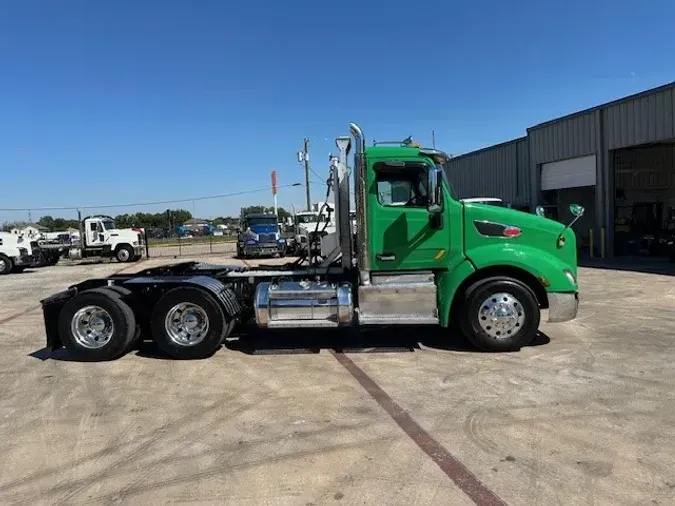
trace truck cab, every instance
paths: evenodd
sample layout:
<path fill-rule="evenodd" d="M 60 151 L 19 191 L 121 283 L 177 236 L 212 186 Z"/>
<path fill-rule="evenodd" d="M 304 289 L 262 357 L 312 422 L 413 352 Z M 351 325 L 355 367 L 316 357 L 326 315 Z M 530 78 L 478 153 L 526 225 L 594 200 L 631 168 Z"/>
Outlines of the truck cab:
<path fill-rule="evenodd" d="M 286 239 L 282 236 L 278 221 L 278 217 L 273 214 L 244 214 L 240 220 L 240 230 L 238 235 L 237 248 L 237 257 L 244 258 L 270 256 L 284 256 L 286 251 Z"/>
<path fill-rule="evenodd" d="M 295 216 L 296 228 L 295 238 L 296 250 L 299 253 L 306 253 L 310 244 L 313 251 L 321 251 L 322 238 L 328 235 L 335 234 L 336 228 L 332 215 L 325 210 L 325 205 L 321 204 L 315 204 L 314 209 L 307 211 L 303 211 L 297 212 Z"/>

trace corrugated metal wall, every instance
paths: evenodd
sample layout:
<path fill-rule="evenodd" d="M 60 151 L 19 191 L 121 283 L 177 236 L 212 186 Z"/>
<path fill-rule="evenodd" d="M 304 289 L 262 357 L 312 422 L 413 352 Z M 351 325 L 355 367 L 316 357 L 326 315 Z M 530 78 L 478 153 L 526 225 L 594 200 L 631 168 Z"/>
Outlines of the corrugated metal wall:
<path fill-rule="evenodd" d="M 528 130 L 528 138 L 530 147 L 531 163 L 538 164 L 594 154 L 597 149 L 597 114 L 592 111 L 580 115 L 536 126 Z"/>
<path fill-rule="evenodd" d="M 540 175 L 537 170 L 540 164 L 595 154 L 598 158 L 598 172 L 596 186 L 598 221 L 611 220 L 611 207 L 613 203 L 613 170 L 609 151 L 637 145 L 666 141 L 675 139 L 675 82 L 671 84 L 589 110 L 528 128 L 526 137 L 457 157 L 448 163 L 448 177 L 460 197 L 494 196 L 516 204 L 530 204 L 531 194 L 537 201 L 540 185 Z"/>
<path fill-rule="evenodd" d="M 521 205 L 529 204 L 529 153 L 526 137 L 454 158 L 450 160 L 446 167 L 448 178 L 459 198 L 480 197 L 497 197 L 509 203 Z"/>
<path fill-rule="evenodd" d="M 675 88 L 671 87 L 616 104 L 607 106 L 603 111 L 605 142 L 606 148 L 611 150 L 636 145 L 667 140 L 675 138 Z"/>

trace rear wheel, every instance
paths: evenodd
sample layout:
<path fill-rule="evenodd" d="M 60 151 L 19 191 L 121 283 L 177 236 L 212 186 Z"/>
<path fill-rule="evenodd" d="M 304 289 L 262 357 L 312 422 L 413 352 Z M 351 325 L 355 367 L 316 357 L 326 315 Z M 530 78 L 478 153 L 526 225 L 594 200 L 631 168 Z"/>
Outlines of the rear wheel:
<path fill-rule="evenodd" d="M 172 357 L 179 359 L 194 359 L 205 358 L 213 354 L 222 344 L 231 329 L 231 319 L 227 317 L 224 310 L 212 295 L 198 288 L 186 287 L 180 287 L 169 291 L 160 299 L 153 310 L 151 322 L 152 334 L 155 341 L 160 348 Z"/>
<path fill-rule="evenodd" d="M 94 360 L 108 360 L 117 358 L 127 351 L 134 338 L 136 330 L 136 323 L 133 311 L 122 299 L 120 294 L 105 287 L 85 291 L 79 294 L 65 304 L 59 316 L 58 326 L 60 337 L 65 347 L 72 353 Z"/>
<path fill-rule="evenodd" d="M 491 278 L 493 279 L 479 281 L 467 290 L 460 318 L 460 324 L 463 332 L 476 347 L 485 351 L 516 351 L 530 343 L 536 335 L 540 321 L 540 311 L 536 297 L 532 290 L 520 281 L 510 278 Z"/>
<path fill-rule="evenodd" d="M 8 274 L 12 272 L 13 268 L 14 267 L 13 262 L 10 258 L 3 254 L 0 254 L 0 275 Z"/>
<path fill-rule="evenodd" d="M 129 245 L 123 245 L 117 248 L 115 255 L 117 260 L 122 263 L 133 262 L 134 254 L 133 248 Z"/>

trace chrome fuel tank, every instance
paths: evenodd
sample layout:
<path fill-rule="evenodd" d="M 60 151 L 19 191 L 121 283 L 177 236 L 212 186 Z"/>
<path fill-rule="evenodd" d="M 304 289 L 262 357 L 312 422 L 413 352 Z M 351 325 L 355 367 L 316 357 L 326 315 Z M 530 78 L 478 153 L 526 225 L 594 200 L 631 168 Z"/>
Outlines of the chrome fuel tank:
<path fill-rule="evenodd" d="M 254 302 L 255 318 L 258 326 L 268 328 L 299 328 L 334 327 L 351 325 L 354 315 L 354 307 L 352 295 L 352 286 L 348 283 L 331 283 L 308 281 L 285 281 L 278 283 L 262 282 L 256 288 Z"/>

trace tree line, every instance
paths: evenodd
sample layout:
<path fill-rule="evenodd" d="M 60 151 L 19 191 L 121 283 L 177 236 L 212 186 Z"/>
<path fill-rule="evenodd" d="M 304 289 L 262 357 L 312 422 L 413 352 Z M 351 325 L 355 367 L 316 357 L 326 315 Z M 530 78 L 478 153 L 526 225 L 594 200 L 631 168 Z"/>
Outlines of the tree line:
<path fill-rule="evenodd" d="M 149 229 L 174 230 L 193 218 L 192 213 L 184 209 L 167 209 L 166 211 L 157 213 L 145 213 L 141 212 L 116 215 L 114 219 L 117 228 L 126 228 L 139 227 Z M 78 219 L 69 219 L 47 215 L 39 218 L 35 224 L 45 228 L 50 232 L 64 231 L 70 228 L 79 229 Z M 220 216 L 213 219 L 205 220 L 214 225 L 226 225 L 231 228 L 239 225 L 239 217 Z M 273 207 L 257 206 L 250 206 L 243 209 L 243 213 L 263 213 L 272 214 L 274 211 Z M 15 222 L 4 222 L 2 228 L 5 232 L 16 228 L 24 228 L 29 223 Z M 282 208 L 278 208 L 278 213 L 280 220 L 284 220 L 291 214 Z"/>

